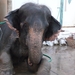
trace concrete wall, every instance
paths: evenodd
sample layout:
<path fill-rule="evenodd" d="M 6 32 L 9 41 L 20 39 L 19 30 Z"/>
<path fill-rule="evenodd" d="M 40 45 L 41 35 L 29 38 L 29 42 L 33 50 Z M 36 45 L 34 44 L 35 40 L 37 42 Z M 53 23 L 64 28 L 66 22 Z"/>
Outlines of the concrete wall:
<path fill-rule="evenodd" d="M 12 9 L 12 0 L 7 0 L 7 13 L 9 13 Z"/>
<path fill-rule="evenodd" d="M 75 0 L 72 0 L 71 3 L 66 5 L 67 7 L 66 11 L 64 11 L 63 20 L 63 25 L 66 26 L 75 26 Z"/>

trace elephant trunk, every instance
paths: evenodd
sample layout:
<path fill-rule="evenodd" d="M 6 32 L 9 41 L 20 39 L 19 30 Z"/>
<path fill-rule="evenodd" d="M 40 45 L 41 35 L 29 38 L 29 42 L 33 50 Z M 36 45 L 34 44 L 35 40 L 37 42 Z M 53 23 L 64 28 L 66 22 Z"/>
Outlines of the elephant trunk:
<path fill-rule="evenodd" d="M 33 28 L 31 29 L 30 29 L 28 38 L 27 42 L 29 50 L 29 58 L 32 63 L 37 64 L 39 63 L 42 57 L 41 47 L 42 45 L 42 34 L 44 33 L 40 32 L 37 32 L 39 31 L 34 32 Z"/>

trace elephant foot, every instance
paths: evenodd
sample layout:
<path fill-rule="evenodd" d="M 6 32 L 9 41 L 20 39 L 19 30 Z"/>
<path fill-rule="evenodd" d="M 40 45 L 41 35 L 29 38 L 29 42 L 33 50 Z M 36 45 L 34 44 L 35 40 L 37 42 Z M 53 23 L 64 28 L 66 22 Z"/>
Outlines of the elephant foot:
<path fill-rule="evenodd" d="M 14 75 L 15 73 L 11 70 L 2 70 L 0 73 L 0 75 Z"/>
<path fill-rule="evenodd" d="M 47 62 L 49 61 L 44 58 L 42 58 L 42 59 L 37 72 L 37 75 L 50 75 L 50 71 L 51 67 L 50 62 Z"/>
<path fill-rule="evenodd" d="M 10 57 L 10 55 L 6 52 L 2 52 L 0 56 L 0 75 L 13 75 L 14 74 L 13 69 L 12 63 Z"/>

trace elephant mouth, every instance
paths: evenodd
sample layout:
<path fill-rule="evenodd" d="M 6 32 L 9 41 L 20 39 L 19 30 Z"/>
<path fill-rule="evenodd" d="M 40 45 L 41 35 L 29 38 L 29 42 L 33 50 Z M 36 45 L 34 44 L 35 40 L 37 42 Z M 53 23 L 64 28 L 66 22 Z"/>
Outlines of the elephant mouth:
<path fill-rule="evenodd" d="M 34 64 L 31 62 L 29 58 L 28 59 L 28 65 L 31 66 Z"/>

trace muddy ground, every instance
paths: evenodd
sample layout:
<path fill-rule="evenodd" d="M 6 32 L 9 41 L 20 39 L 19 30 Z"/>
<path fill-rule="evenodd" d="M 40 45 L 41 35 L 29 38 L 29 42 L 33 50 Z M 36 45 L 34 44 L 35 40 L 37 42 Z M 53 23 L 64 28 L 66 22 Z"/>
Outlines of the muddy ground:
<path fill-rule="evenodd" d="M 42 50 L 43 52 L 44 53 L 48 55 L 52 58 L 52 61 L 50 62 L 51 66 L 50 75 L 75 75 L 75 49 L 71 47 L 65 46 L 52 46 L 54 47 L 47 46 L 43 46 Z M 27 67 L 26 65 L 25 67 L 25 63 L 23 64 L 14 70 L 16 70 L 16 71 L 15 75 L 34 75 L 36 74 L 32 74 L 28 72 Z"/>

